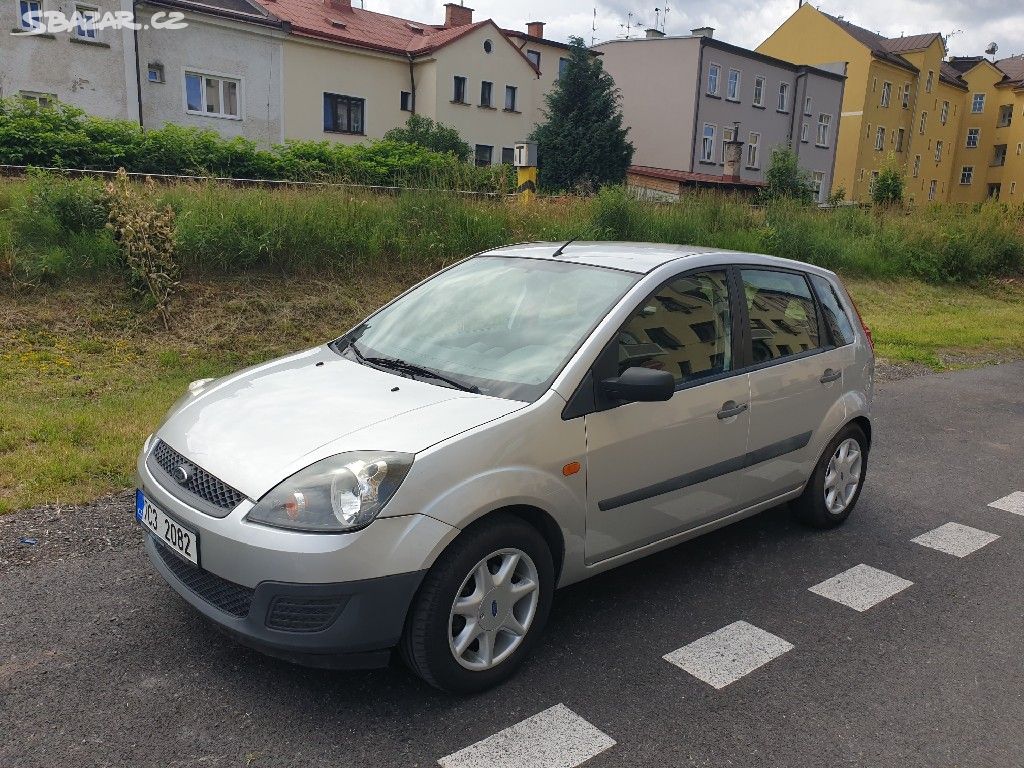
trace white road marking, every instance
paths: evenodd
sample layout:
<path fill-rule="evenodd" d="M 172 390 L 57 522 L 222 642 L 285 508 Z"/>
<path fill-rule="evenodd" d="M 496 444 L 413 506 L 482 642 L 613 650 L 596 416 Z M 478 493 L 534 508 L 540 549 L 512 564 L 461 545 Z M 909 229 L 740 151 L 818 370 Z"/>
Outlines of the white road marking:
<path fill-rule="evenodd" d="M 792 644 L 770 633 L 744 621 L 738 621 L 673 651 L 662 658 L 717 689 L 723 688 L 794 648 Z"/>
<path fill-rule="evenodd" d="M 1024 516 L 1024 492 L 1017 491 L 989 504 L 988 506 L 1018 515 Z"/>
<path fill-rule="evenodd" d="M 439 760 L 438 764 L 445 768 L 574 768 L 616 744 L 614 740 L 563 705 L 559 704 Z"/>
<path fill-rule="evenodd" d="M 962 558 L 984 547 L 1001 537 L 985 531 L 953 522 L 949 522 L 933 530 L 912 539 L 911 541 L 947 554 Z"/>
<path fill-rule="evenodd" d="M 810 588 L 809 591 L 848 606 L 862 612 L 913 585 L 913 582 L 864 564 L 860 564 Z"/>

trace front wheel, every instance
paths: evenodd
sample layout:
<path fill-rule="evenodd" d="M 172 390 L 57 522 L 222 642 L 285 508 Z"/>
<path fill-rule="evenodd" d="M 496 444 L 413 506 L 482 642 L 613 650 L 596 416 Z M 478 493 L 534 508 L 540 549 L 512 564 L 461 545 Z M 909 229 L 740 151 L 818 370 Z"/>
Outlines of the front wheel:
<path fill-rule="evenodd" d="M 816 528 L 829 528 L 842 524 L 851 513 L 859 497 L 866 475 L 868 451 L 868 443 L 863 431 L 857 425 L 849 424 L 830 442 L 822 455 L 803 493 L 793 504 L 797 516 L 804 523 Z"/>
<path fill-rule="evenodd" d="M 443 690 L 461 693 L 474 693 L 490 688 L 511 676 L 538 639 L 550 610 L 554 579 L 552 555 L 543 537 L 529 524 L 513 515 L 502 515 L 481 522 L 465 531 L 443 554 L 427 574 L 410 611 L 399 651 L 410 668 L 430 684 Z"/>

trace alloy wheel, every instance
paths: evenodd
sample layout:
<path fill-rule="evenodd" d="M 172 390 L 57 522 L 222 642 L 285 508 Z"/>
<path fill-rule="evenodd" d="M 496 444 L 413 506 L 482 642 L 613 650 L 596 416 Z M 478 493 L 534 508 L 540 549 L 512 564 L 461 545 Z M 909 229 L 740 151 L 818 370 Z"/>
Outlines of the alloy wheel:
<path fill-rule="evenodd" d="M 826 507 L 831 514 L 836 515 L 842 514 L 853 501 L 860 483 L 863 463 L 860 445 L 854 438 L 847 438 L 839 444 L 829 463 L 824 480 L 824 497 Z"/>

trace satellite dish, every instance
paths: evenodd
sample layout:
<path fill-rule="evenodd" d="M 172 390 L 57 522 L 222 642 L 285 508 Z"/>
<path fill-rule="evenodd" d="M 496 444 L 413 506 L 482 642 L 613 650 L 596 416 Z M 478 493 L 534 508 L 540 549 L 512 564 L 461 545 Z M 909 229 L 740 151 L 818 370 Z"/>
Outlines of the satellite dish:
<path fill-rule="evenodd" d="M 998 50 L 998 46 L 996 42 L 991 42 L 985 50 L 986 55 L 994 56 Z"/>

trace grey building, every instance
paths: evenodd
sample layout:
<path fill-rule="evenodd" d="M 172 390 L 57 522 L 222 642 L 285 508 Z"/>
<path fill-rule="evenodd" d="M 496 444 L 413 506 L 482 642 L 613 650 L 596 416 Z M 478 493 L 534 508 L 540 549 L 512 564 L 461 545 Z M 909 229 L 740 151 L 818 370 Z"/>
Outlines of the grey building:
<path fill-rule="evenodd" d="M 790 145 L 818 191 L 819 200 L 825 200 L 831 191 L 846 64 L 810 66 L 796 65 L 714 39 L 710 28 L 700 28 L 688 36 L 668 36 L 651 29 L 644 38 L 611 41 L 594 46 L 620 90 L 625 124 L 636 150 L 633 163 L 649 177 L 659 169 L 670 172 L 672 178 L 703 184 L 719 181 L 729 186 L 757 186 L 763 184 L 772 148 Z M 739 162 L 726 174 L 726 142 L 741 142 Z"/>

